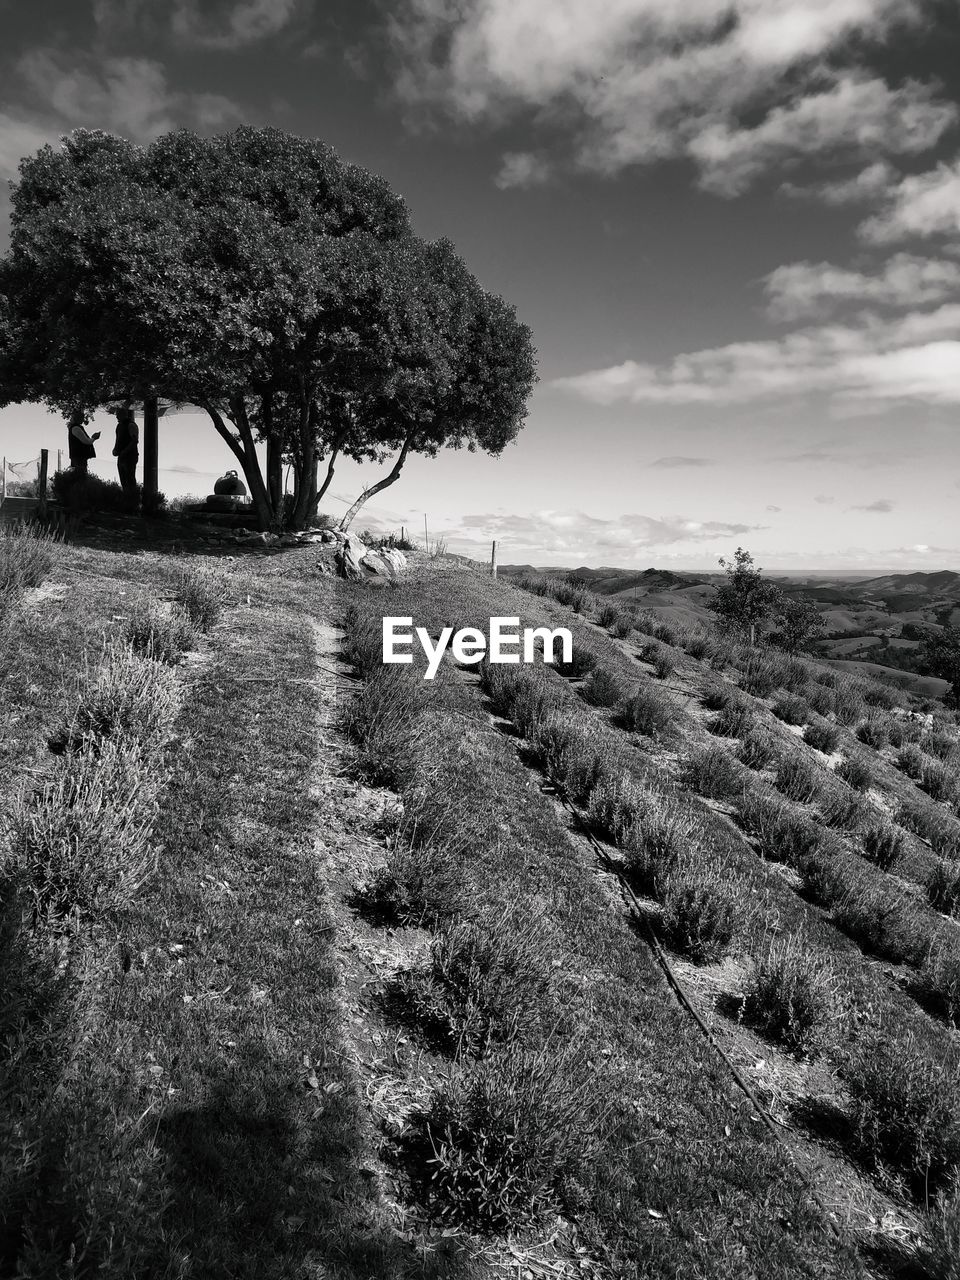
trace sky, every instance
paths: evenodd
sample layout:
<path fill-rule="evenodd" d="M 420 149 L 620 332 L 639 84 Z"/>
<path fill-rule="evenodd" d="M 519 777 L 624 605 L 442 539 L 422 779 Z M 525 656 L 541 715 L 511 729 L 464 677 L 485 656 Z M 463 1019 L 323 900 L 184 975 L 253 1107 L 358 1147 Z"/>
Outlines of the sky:
<path fill-rule="evenodd" d="M 15 180 L 19 159 L 77 127 L 108 129 L 142 144 L 177 126 L 214 134 L 246 123 L 326 140 L 345 158 L 384 175 L 406 200 L 419 234 L 450 237 L 485 287 L 506 297 L 533 331 L 540 375 L 523 431 L 498 459 L 458 451 L 408 462 L 401 478 L 359 517 L 360 527 L 423 529 L 465 555 L 485 556 L 496 537 L 501 562 L 704 569 L 743 544 L 763 567 L 784 571 L 960 568 L 960 52 L 959 0 L 474 0 L 16 0 L 0 0 L 0 181 Z M 168 494 L 205 494 L 233 459 L 204 417 L 187 414 L 162 420 L 160 487 Z M 0 452 L 19 465 L 65 444 L 63 422 L 36 404 L 0 409 Z M 375 478 L 375 468 L 340 464 L 327 506 L 334 515 Z M 109 476 L 111 418 L 97 417 L 107 445 L 93 469 Z"/>

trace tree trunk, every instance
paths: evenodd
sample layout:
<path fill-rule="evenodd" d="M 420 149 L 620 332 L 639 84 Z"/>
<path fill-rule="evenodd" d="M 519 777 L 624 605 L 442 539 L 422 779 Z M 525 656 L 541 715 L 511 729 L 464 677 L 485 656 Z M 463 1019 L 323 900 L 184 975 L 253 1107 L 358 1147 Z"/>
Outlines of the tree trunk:
<path fill-rule="evenodd" d="M 240 464 L 249 487 L 257 522 L 262 532 L 270 530 L 275 521 L 275 514 L 261 470 L 245 409 L 242 405 L 235 402 L 230 406 L 237 435 L 231 432 L 219 410 L 209 404 L 203 405 L 218 432 L 231 449 Z"/>
<path fill-rule="evenodd" d="M 412 432 L 406 437 L 402 448 L 391 470 L 386 477 L 363 492 L 344 515 L 339 525 L 340 530 L 344 531 L 348 529 L 360 508 L 373 496 L 394 483 L 398 478 L 404 464 L 412 442 Z"/>
<path fill-rule="evenodd" d="M 266 460 L 267 478 L 267 488 L 271 506 L 278 515 L 282 513 L 283 486 L 282 481 L 282 448 L 268 435 Z"/>

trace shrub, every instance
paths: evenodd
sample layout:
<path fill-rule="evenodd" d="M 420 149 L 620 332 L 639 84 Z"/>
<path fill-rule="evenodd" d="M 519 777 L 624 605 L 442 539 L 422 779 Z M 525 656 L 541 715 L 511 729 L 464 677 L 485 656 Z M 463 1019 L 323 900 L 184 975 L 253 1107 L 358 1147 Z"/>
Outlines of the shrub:
<path fill-rule="evenodd" d="M 839 745 L 840 735 L 839 730 L 833 725 L 823 720 L 818 720 L 807 725 L 803 734 L 803 740 L 811 747 L 827 755 L 833 754 Z"/>
<path fill-rule="evenodd" d="M 925 887 L 928 900 L 934 909 L 947 915 L 960 916 L 960 862 L 950 860 L 938 859 Z"/>
<path fill-rule="evenodd" d="M 610 628 L 620 615 L 620 611 L 617 605 L 608 600 L 600 604 L 597 611 L 597 620 L 599 624 L 605 628 Z"/>
<path fill-rule="evenodd" d="M 810 939 L 794 934 L 781 939 L 771 939 L 754 960 L 748 980 L 744 1008 L 745 1017 L 769 1037 L 796 1053 L 811 1054 L 831 1040 L 838 1018 L 838 997 L 836 976 L 830 965 L 821 957 Z"/>
<path fill-rule="evenodd" d="M 197 643 L 197 631 L 186 612 L 176 607 L 168 613 L 150 605 L 138 607 L 128 619 L 124 627 L 124 638 L 136 652 L 146 657 L 173 665 L 179 662 L 184 652 L 194 649 Z"/>
<path fill-rule="evenodd" d="M 723 799 L 742 791 L 744 784 L 743 770 L 728 750 L 718 746 L 708 746 L 691 752 L 683 763 L 681 777 L 685 784 L 702 795 L 718 799 Z"/>
<path fill-rule="evenodd" d="M 803 803 L 811 802 L 820 789 L 822 784 L 815 770 L 799 754 L 792 754 L 781 759 L 778 763 L 774 786 L 790 799 Z"/>
<path fill-rule="evenodd" d="M 954 756 L 958 748 L 958 740 L 956 736 L 945 732 L 933 730 L 922 738 L 921 743 L 923 749 L 930 755 L 942 761 L 948 761 Z"/>
<path fill-rule="evenodd" d="M 377 922 L 437 926 L 440 922 L 464 913 L 469 905 L 471 894 L 466 882 L 464 863 L 449 850 L 431 841 L 422 842 L 398 837 L 388 852 L 387 861 L 357 893 L 357 901 L 364 911 Z"/>
<path fill-rule="evenodd" d="M 773 745 L 770 740 L 755 730 L 750 730 L 743 736 L 737 751 L 737 756 L 744 765 L 755 771 L 763 769 L 771 762 L 774 757 Z"/>
<path fill-rule="evenodd" d="M 863 716 L 864 706 L 862 698 L 848 682 L 839 681 L 834 688 L 834 713 L 839 724 L 849 727 L 857 723 Z"/>
<path fill-rule="evenodd" d="M 588 607 L 589 593 L 574 584 L 561 580 L 550 583 L 549 593 L 561 604 L 570 608 L 575 612 L 585 613 Z"/>
<path fill-rule="evenodd" d="M 802 725 L 809 719 L 809 709 L 805 700 L 795 695 L 788 695 L 775 701 L 772 708 L 774 715 L 785 723 L 792 725 Z"/>
<path fill-rule="evenodd" d="M 710 732 L 718 736 L 743 738 L 751 731 L 755 722 L 753 711 L 745 701 L 731 701 L 715 715 L 707 726 Z"/>
<path fill-rule="evenodd" d="M 8 829 L 9 863 L 0 878 L 18 882 L 30 893 L 35 921 L 53 923 L 73 916 L 83 920 L 112 911 L 130 901 L 156 868 L 156 855 L 151 840 L 163 775 L 155 760 L 145 757 L 142 744 L 124 739 L 102 742 L 88 739 L 79 750 L 70 755 L 53 783 L 15 805 Z"/>
<path fill-rule="evenodd" d="M 919 1187 L 934 1189 L 943 1184 L 960 1162 L 960 1052 L 952 1045 L 942 1057 L 916 1034 L 892 1025 L 877 1027 L 862 1043 L 859 1052 L 848 1065 L 844 1076 L 854 1107 L 854 1117 L 862 1149 L 871 1157 L 899 1169 L 916 1180 Z"/>
<path fill-rule="evenodd" d="M 924 1251 L 924 1273 L 928 1280 L 960 1280 L 960 1189 L 955 1189 L 952 1194 L 945 1194 L 927 1216 L 926 1227 L 926 1247 Z"/>
<path fill-rule="evenodd" d="M 732 883 L 728 872 L 716 864 L 707 862 L 702 858 L 678 866 L 667 878 L 663 893 L 664 916 L 663 921 L 666 939 L 673 949 L 687 955 L 697 963 L 715 963 L 728 954 L 745 925 L 743 890 Z"/>
<path fill-rule="evenodd" d="M 866 792 L 873 784 L 873 775 L 871 769 L 864 761 L 856 757 L 847 757 L 839 762 L 835 770 L 836 775 L 857 792 Z"/>
<path fill-rule="evenodd" d="M 822 716 L 826 716 L 834 712 L 835 708 L 832 692 L 821 685 L 811 682 L 804 688 L 804 695 L 812 711 Z"/>
<path fill-rule="evenodd" d="M 891 891 L 878 884 L 865 882 L 848 886 L 847 890 L 832 903 L 835 923 L 859 943 L 866 951 L 896 963 L 916 964 L 923 954 L 926 925 L 912 904 L 904 902 L 900 891 Z"/>
<path fill-rule="evenodd" d="M 695 828 L 691 817 L 666 796 L 648 787 L 637 794 L 630 818 L 623 827 L 619 842 L 624 855 L 626 875 L 636 889 L 661 898 L 667 880 L 683 856 L 689 854 L 696 844 Z"/>
<path fill-rule="evenodd" d="M 717 681 L 706 684 L 700 695 L 700 700 L 703 706 L 710 710 L 717 711 L 723 710 L 732 704 L 747 707 L 747 703 L 733 686 Z"/>
<path fill-rule="evenodd" d="M 773 693 L 780 683 L 778 671 L 770 659 L 750 653 L 743 667 L 738 681 L 740 688 L 754 697 L 766 697 Z"/>
<path fill-rule="evenodd" d="M 917 744 L 909 743 L 898 752 L 896 759 L 896 764 L 898 768 L 915 782 L 919 782 L 923 775 L 927 762 L 927 756 Z"/>
<path fill-rule="evenodd" d="M 947 764 L 933 760 L 928 760 L 918 784 L 933 800 L 950 802 L 957 796 L 957 782 L 956 771 Z"/>
<path fill-rule="evenodd" d="M 847 879 L 841 861 L 832 852 L 823 852 L 818 850 L 803 859 L 800 868 L 803 889 L 806 895 L 821 906 L 830 907 L 841 899 L 847 890 Z"/>
<path fill-rule="evenodd" d="M 822 819 L 825 825 L 831 829 L 852 832 L 857 830 L 866 819 L 868 812 L 868 807 L 860 797 L 846 788 L 833 788 L 824 795 L 819 806 Z"/>
<path fill-rule="evenodd" d="M 759 851 L 763 857 L 799 867 L 805 858 L 821 848 L 822 838 L 815 825 L 803 812 L 795 810 L 787 803 L 757 791 L 744 793 L 736 804 L 736 816 L 744 830 L 757 841 Z"/>
<path fill-rule="evenodd" d="M 551 951 L 550 933 L 538 916 L 516 910 L 478 920 L 458 920 L 442 925 L 431 943 L 429 962 L 397 973 L 392 994 L 429 1036 L 457 1055 L 483 1055 L 493 1042 L 534 1031 L 553 1008 L 552 977 L 543 960 Z"/>
<path fill-rule="evenodd" d="M 532 725 L 528 739 L 530 755 L 560 790 L 568 793 L 575 802 L 583 802 L 604 773 L 604 763 L 608 752 L 602 736 L 571 723 L 568 716 L 551 712 Z"/>
<path fill-rule="evenodd" d="M 141 490 L 139 485 L 135 496 L 128 496 L 118 482 L 103 480 L 89 472 L 79 472 L 71 470 L 55 472 L 51 480 L 51 488 L 54 498 L 66 509 L 73 512 L 83 512 L 92 511 L 110 513 L 125 513 L 135 509 L 139 505 Z"/>
<path fill-rule="evenodd" d="M 417 724 L 424 705 L 421 683 L 410 679 L 397 666 L 382 666 L 366 678 L 356 695 L 343 707 L 340 725 L 357 746 L 357 764 L 370 781 L 397 788 L 409 777 L 412 766 L 413 746 Z"/>
<path fill-rule="evenodd" d="M 593 651 L 574 645 L 572 651 L 570 662 L 557 661 L 554 665 L 558 673 L 567 678 L 579 678 L 584 676 L 597 665 L 597 658 Z"/>
<path fill-rule="evenodd" d="M 579 691 L 581 697 L 589 704 L 607 708 L 617 706 L 625 697 L 625 687 L 620 678 L 608 668 L 597 666 L 590 672 Z"/>
<path fill-rule="evenodd" d="M 625 639 L 629 637 L 634 629 L 634 621 L 632 617 L 629 613 L 620 612 L 610 627 L 611 632 L 617 639 Z"/>
<path fill-rule="evenodd" d="M 175 579 L 175 599 L 199 630 L 208 631 L 215 625 L 220 615 L 225 586 L 223 576 L 211 571 L 193 567 L 180 570 Z"/>
<path fill-rule="evenodd" d="M 784 664 L 781 674 L 781 683 L 788 692 L 794 693 L 805 692 L 813 687 L 810 672 L 805 663 L 796 658 L 791 658 Z"/>
<path fill-rule="evenodd" d="M 898 808 L 895 815 L 895 821 L 905 829 L 912 832 L 922 839 L 927 841 L 935 852 L 945 857 L 952 858 L 960 855 L 960 825 L 950 816 L 925 802 L 904 801 Z"/>
<path fill-rule="evenodd" d="M 891 746 L 897 749 L 910 742 L 917 743 L 921 741 L 923 734 L 922 727 L 915 721 L 911 719 L 904 719 L 891 717 L 888 726 L 888 739 Z"/>
<path fill-rule="evenodd" d="M 622 715 L 624 725 L 635 732 L 652 737 L 659 737 L 676 718 L 677 710 L 670 698 L 655 687 L 641 685 L 631 699 L 625 703 Z"/>
<path fill-rule="evenodd" d="M 77 702 L 71 723 L 51 738 L 51 748 L 57 751 L 83 743 L 88 738 L 122 737 L 140 742 L 148 750 L 164 740 L 179 708 L 179 695 L 173 674 L 161 665 L 140 656 L 127 644 L 111 641 L 104 646 L 99 661 L 93 662 L 85 656 L 78 683 Z"/>
<path fill-rule="evenodd" d="M 898 699 L 890 689 L 876 682 L 868 682 L 863 689 L 863 700 L 867 705 L 885 710 L 890 710 L 897 705 Z"/>
<path fill-rule="evenodd" d="M 464 1080 L 446 1081 L 434 1090 L 424 1109 L 412 1117 L 408 1150 L 410 1171 L 420 1197 L 441 1221 L 479 1233 L 506 1233 L 534 1223 L 562 1206 L 565 1185 L 586 1182 L 602 1141 L 598 1105 L 594 1100 L 594 1074 L 583 1065 L 583 1049 L 575 1044 L 558 1053 L 552 1044 L 535 1051 L 512 1044 L 506 1052 L 479 1063 Z"/>
<path fill-rule="evenodd" d="M 855 729 L 857 739 L 867 746 L 875 750 L 881 750 L 886 744 L 888 740 L 888 725 L 882 718 L 873 716 L 868 718 Z"/>
<path fill-rule="evenodd" d="M 688 638 L 685 646 L 687 654 L 698 661 L 708 657 L 712 650 L 712 645 L 710 639 L 706 635 L 700 634 L 694 634 Z"/>
<path fill-rule="evenodd" d="M 960 1028 L 960 956 L 954 948 L 941 945 L 931 949 L 925 958 L 918 980 L 918 990 L 927 1002 L 954 1028 Z"/>
<path fill-rule="evenodd" d="M 51 540 L 43 534 L 29 530 L 18 530 L 0 526 L 0 598 L 15 599 L 25 590 L 37 586 L 45 580 L 51 570 L 53 562 Z"/>
<path fill-rule="evenodd" d="M 894 824 L 883 822 L 867 828 L 863 837 L 864 854 L 883 871 L 890 871 L 902 855 L 903 841 L 902 833 Z"/>
<path fill-rule="evenodd" d="M 666 679 L 673 674 L 676 668 L 675 655 L 665 648 L 662 648 L 656 655 L 653 660 L 654 672 L 659 679 Z"/>
<path fill-rule="evenodd" d="M 627 775 L 606 770 L 590 792 L 587 802 L 587 823 L 595 833 L 617 844 L 622 842 L 626 832 L 637 820 L 644 805 L 649 803 L 650 792 L 637 784 Z"/>

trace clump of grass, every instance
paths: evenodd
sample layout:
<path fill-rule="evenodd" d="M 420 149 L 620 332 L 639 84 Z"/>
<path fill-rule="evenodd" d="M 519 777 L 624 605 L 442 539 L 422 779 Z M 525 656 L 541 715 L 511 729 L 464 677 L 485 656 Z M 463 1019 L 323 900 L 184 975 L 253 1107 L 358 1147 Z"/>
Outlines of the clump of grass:
<path fill-rule="evenodd" d="M 442 925 L 432 942 L 428 962 L 397 973 L 392 994 L 431 1038 L 456 1055 L 482 1056 L 495 1041 L 502 1042 L 517 1034 L 533 1034 L 553 1008 L 552 978 L 543 958 L 550 953 L 552 940 L 543 919 L 531 912 L 510 911 L 476 920 L 456 920 Z"/>
<path fill-rule="evenodd" d="M 701 704 L 709 710 L 717 711 L 724 710 L 732 703 L 744 706 L 748 705 L 737 690 L 732 686 L 719 681 L 712 681 L 703 688 L 700 697 Z"/>
<path fill-rule="evenodd" d="M 190 617 L 183 609 L 176 607 L 168 613 L 148 604 L 136 609 L 126 621 L 123 632 L 125 640 L 136 652 L 148 658 L 174 665 L 180 661 L 184 653 L 197 647 L 197 631 Z"/>
<path fill-rule="evenodd" d="M 676 671 L 676 664 L 675 655 L 667 648 L 661 648 L 653 659 L 654 672 L 659 679 L 666 679 Z"/>
<path fill-rule="evenodd" d="M 549 592 L 558 603 L 568 607 L 574 612 L 585 613 L 589 605 L 589 593 L 581 587 L 566 581 L 558 580 L 550 583 Z"/>
<path fill-rule="evenodd" d="M 698 963 L 715 963 L 729 953 L 746 926 L 746 913 L 742 890 L 732 883 L 728 872 L 716 862 L 702 856 L 683 859 L 666 879 L 662 897 L 664 911 L 663 924 L 666 940 L 673 949 L 686 955 Z"/>
<path fill-rule="evenodd" d="M 787 695 L 775 701 L 772 708 L 774 715 L 786 724 L 795 725 L 805 724 L 809 718 L 809 710 L 807 702 L 802 698 L 795 695 Z"/>
<path fill-rule="evenodd" d="M 54 923 L 73 918 L 83 921 L 110 912 L 131 901 L 156 868 L 156 852 L 151 841 L 164 774 L 156 759 L 135 741 L 120 739 L 103 742 L 90 738 L 67 758 L 55 781 L 16 804 L 8 826 L 9 861 L 1 878 L 15 881 L 30 894 L 34 922 Z"/>
<path fill-rule="evenodd" d="M 837 749 L 841 735 L 837 727 L 822 719 L 808 724 L 804 730 L 803 737 L 804 742 L 815 749 L 827 755 L 833 754 Z"/>
<path fill-rule="evenodd" d="M 637 820 L 640 813 L 649 802 L 649 791 L 642 788 L 624 773 L 607 769 L 590 792 L 587 801 L 587 821 L 592 831 L 618 845 L 622 842 L 627 831 Z"/>
<path fill-rule="evenodd" d="M 781 683 L 788 692 L 795 693 L 800 693 L 812 688 L 811 674 L 805 663 L 798 658 L 792 657 L 787 660 L 781 672 Z"/>
<path fill-rule="evenodd" d="M 599 624 L 608 630 L 620 615 L 620 610 L 618 606 L 611 601 L 605 600 L 599 606 L 597 612 L 597 620 Z"/>
<path fill-rule="evenodd" d="M 725 747 L 707 746 L 691 752 L 684 761 L 681 776 L 685 784 L 702 795 L 718 799 L 724 799 L 739 793 L 744 788 L 744 777 L 742 767 Z"/>
<path fill-rule="evenodd" d="M 839 762 L 835 770 L 837 776 L 855 791 L 863 793 L 869 790 L 873 783 L 873 776 L 872 771 L 867 763 L 858 757 L 847 757 Z"/>
<path fill-rule="evenodd" d="M 889 739 L 889 725 L 885 719 L 877 716 L 870 716 L 855 729 L 856 736 L 861 743 L 875 750 L 881 750 L 887 743 Z"/>
<path fill-rule="evenodd" d="M 957 798 L 957 777 L 956 770 L 943 762 L 929 759 L 924 768 L 918 784 L 934 801 L 951 802 Z"/>
<path fill-rule="evenodd" d="M 902 855 L 903 847 L 903 834 L 894 824 L 887 822 L 881 822 L 870 827 L 864 832 L 863 847 L 865 855 L 884 872 L 890 871 Z"/>
<path fill-rule="evenodd" d="M 919 742 L 923 736 L 923 730 L 919 723 L 911 719 L 905 719 L 891 716 L 888 727 L 888 737 L 889 743 L 893 748 L 898 749 L 910 742 Z"/>
<path fill-rule="evenodd" d="M 920 1188 L 936 1189 L 944 1183 L 960 1163 L 960 1052 L 954 1044 L 942 1059 L 916 1033 L 891 1025 L 878 1027 L 862 1041 L 859 1051 L 848 1064 L 844 1075 L 853 1105 L 855 1122 L 862 1149 L 867 1155 L 912 1177 Z"/>
<path fill-rule="evenodd" d="M 210 630 L 219 619 L 225 590 L 225 583 L 222 575 L 214 571 L 190 567 L 179 570 L 175 580 L 175 599 L 197 629 L 204 632 Z"/>
<path fill-rule="evenodd" d="M 813 1054 L 833 1039 L 838 1019 L 839 1008 L 837 975 L 809 939 L 794 934 L 769 940 L 754 960 L 747 984 L 744 1008 L 746 1018 L 768 1036 L 798 1054 Z"/>
<path fill-rule="evenodd" d="M 641 685 L 633 696 L 624 705 L 622 716 L 622 723 L 632 731 L 655 738 L 661 736 L 676 718 L 677 709 L 669 697 L 654 686 Z"/>
<path fill-rule="evenodd" d="M 821 783 L 815 770 L 798 754 L 791 754 L 782 758 L 778 763 L 774 784 L 778 790 L 790 799 L 802 803 L 808 803 L 814 799 L 821 787 Z"/>
<path fill-rule="evenodd" d="M 820 849 L 823 842 L 817 827 L 802 811 L 798 811 L 786 802 L 755 790 L 744 793 L 735 806 L 737 819 L 746 832 L 757 841 L 759 851 L 763 857 L 797 867 L 801 866 L 805 858 Z"/>
<path fill-rule="evenodd" d="M 756 771 L 763 770 L 774 758 L 773 746 L 770 740 L 753 729 L 744 735 L 737 750 L 737 755 L 741 762 L 749 768 Z"/>
<path fill-rule="evenodd" d="M 811 682 L 804 688 L 804 695 L 812 711 L 819 715 L 824 716 L 832 714 L 835 709 L 833 694 L 830 690 L 817 683 Z"/>
<path fill-rule="evenodd" d="M 603 1112 L 595 1096 L 594 1075 L 586 1066 L 584 1049 L 577 1042 L 560 1052 L 551 1044 L 532 1050 L 513 1043 L 508 1050 L 476 1065 L 464 1079 L 446 1081 L 434 1090 L 424 1108 L 413 1116 L 407 1146 L 413 1183 L 432 1214 L 453 1228 L 464 1228 L 482 1234 L 502 1234 L 535 1224 L 564 1205 L 566 1187 L 590 1182 L 590 1170 L 602 1146 Z"/>
<path fill-rule="evenodd" d="M 709 656 L 712 650 L 712 646 L 710 638 L 703 634 L 693 634 L 687 638 L 685 646 L 687 654 L 696 660 L 701 661 Z"/>
<path fill-rule="evenodd" d="M 616 673 L 605 667 L 597 666 L 590 672 L 579 691 L 581 697 L 591 705 L 608 708 L 618 706 L 626 696 L 625 686 Z"/>
<path fill-rule="evenodd" d="M 956 753 L 960 743 L 955 735 L 941 731 L 932 730 L 922 738 L 921 745 L 924 751 L 930 755 L 942 761 L 949 761 Z"/>
<path fill-rule="evenodd" d="M 50 538 L 42 533 L 5 527 L 0 530 L 0 599 L 16 600 L 26 590 L 40 585 L 50 573 L 53 564 L 52 543 Z"/>
<path fill-rule="evenodd" d="M 551 713 L 533 723 L 528 738 L 528 749 L 533 760 L 544 770 L 555 785 L 577 803 L 585 802 L 593 788 L 605 773 L 608 748 L 604 738 L 598 733 L 571 723 L 567 715 Z"/>
<path fill-rule="evenodd" d="M 925 887 L 927 898 L 934 909 L 948 915 L 960 916 L 960 862 L 951 860 L 938 859 L 928 880 Z"/>
<path fill-rule="evenodd" d="M 888 711 L 898 704 L 898 699 L 891 689 L 876 682 L 872 681 L 864 684 L 862 695 L 866 705 Z"/>

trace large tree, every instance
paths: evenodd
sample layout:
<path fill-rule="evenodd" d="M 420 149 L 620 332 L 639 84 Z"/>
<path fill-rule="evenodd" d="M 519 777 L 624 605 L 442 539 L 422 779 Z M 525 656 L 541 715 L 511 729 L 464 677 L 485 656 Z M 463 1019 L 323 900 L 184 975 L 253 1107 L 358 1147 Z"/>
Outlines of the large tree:
<path fill-rule="evenodd" d="M 0 357 L 0 399 L 39 399 L 64 410 L 152 394 L 202 407 L 243 468 L 263 528 L 279 520 L 281 459 L 291 462 L 295 479 L 293 524 L 300 528 L 311 518 L 340 456 L 379 461 L 396 454 L 392 469 L 360 499 L 396 479 L 410 451 L 432 455 L 445 446 L 499 450 L 518 433 L 535 374 L 530 334 L 502 300 L 484 293 L 446 241 L 428 246 L 412 234 L 404 204 L 382 180 L 343 162 L 327 146 L 272 130 L 242 129 L 210 140 L 179 130 L 142 149 L 106 134 L 82 132 L 24 162 L 14 196 L 11 255 L 0 265 L 6 339 Z M 267 441 L 267 476 L 258 461 L 257 442 Z"/>
<path fill-rule="evenodd" d="M 917 669 L 922 673 L 944 679 L 949 683 L 951 697 L 955 707 L 960 709 L 960 630 L 949 625 L 936 632 L 929 630 L 924 634 L 918 653 Z"/>

